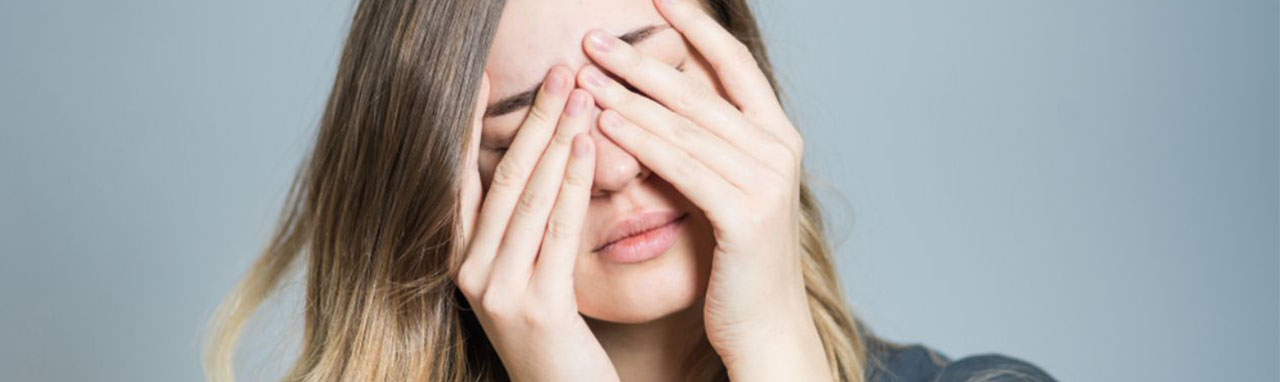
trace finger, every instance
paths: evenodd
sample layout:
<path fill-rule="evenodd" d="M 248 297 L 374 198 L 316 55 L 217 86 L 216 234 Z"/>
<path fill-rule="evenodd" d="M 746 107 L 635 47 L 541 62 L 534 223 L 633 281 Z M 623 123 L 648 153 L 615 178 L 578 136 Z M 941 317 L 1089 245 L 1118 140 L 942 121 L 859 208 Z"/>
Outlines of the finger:
<path fill-rule="evenodd" d="M 570 156 L 558 196 L 544 235 L 543 242 L 534 271 L 534 284 L 549 291 L 558 291 L 571 290 L 573 269 L 578 255 L 584 219 L 589 206 L 594 172 L 595 159 L 592 139 L 586 134 L 580 134 L 573 139 Z"/>
<path fill-rule="evenodd" d="M 562 66 L 556 66 L 550 70 L 527 116 L 519 128 L 509 149 L 497 165 L 487 194 L 481 206 L 472 250 L 482 257 L 478 260 L 488 265 L 495 255 L 516 204 L 525 187 L 526 183 L 555 129 L 556 117 L 562 112 L 572 85 L 572 72 Z"/>
<path fill-rule="evenodd" d="M 736 186 L 744 187 L 750 183 L 751 175 L 750 165 L 762 165 L 770 162 L 755 159 L 749 153 L 770 153 L 766 144 L 758 139 L 747 138 L 747 133 L 768 134 L 754 127 L 722 130 L 738 130 L 736 135 L 727 132 L 723 135 L 715 134 L 712 129 L 673 113 L 655 101 L 632 92 L 616 81 L 606 77 L 596 67 L 588 66 L 579 71 L 580 83 L 595 95 L 599 103 L 608 109 L 615 110 L 628 120 L 677 145 L 705 163 Z"/>
<path fill-rule="evenodd" d="M 660 12 L 674 28 L 678 30 L 707 60 L 717 75 L 732 100 L 746 112 L 749 117 L 767 126 L 777 126 L 780 121 L 786 118 L 773 89 L 752 53 L 743 43 L 726 30 L 699 6 L 687 0 L 657 0 L 656 5 Z"/>
<path fill-rule="evenodd" d="M 635 156 L 655 173 L 675 187 L 679 192 L 704 211 L 711 221 L 737 221 L 736 216 L 742 210 L 735 207 L 745 205 L 745 194 L 733 186 L 719 174 L 711 170 L 684 150 L 665 142 L 662 138 L 655 135 L 627 120 L 612 109 L 601 112 L 600 121 L 601 130 L 631 154 Z"/>
<path fill-rule="evenodd" d="M 565 168 L 573 138 L 579 133 L 586 132 L 591 120 L 586 110 L 592 101 L 589 93 L 581 90 L 574 90 L 561 116 L 554 137 L 544 151 L 525 189 L 517 202 L 494 261 L 494 275 L 500 279 L 515 283 L 527 282 L 548 223 L 548 219 L 565 173 Z"/>
<path fill-rule="evenodd" d="M 743 115 L 742 111 L 719 96 L 711 86 L 684 74 L 635 48 L 621 40 L 599 30 L 592 30 L 587 36 L 585 45 L 588 55 L 603 68 L 616 75 L 642 92 L 678 114 L 687 117 L 726 140 L 749 152 L 756 152 L 760 145 L 777 142 L 773 135 L 761 129 Z M 613 97 L 596 96 L 606 102 L 606 107 L 615 107 L 607 102 L 627 100 L 620 95 L 631 92 L 620 84 L 607 92 L 619 96 Z M 597 71 L 582 70 L 593 84 L 606 84 L 606 78 Z"/>
<path fill-rule="evenodd" d="M 462 179 L 460 188 L 459 203 L 460 209 L 459 213 L 463 232 L 463 243 L 469 243 L 474 233 L 475 221 L 479 211 L 482 189 L 478 166 L 478 159 L 479 145 L 482 128 L 482 121 L 489 94 L 489 85 L 487 73 L 482 72 L 479 90 L 474 104 L 470 128 L 466 133 L 466 142 L 462 162 Z"/>

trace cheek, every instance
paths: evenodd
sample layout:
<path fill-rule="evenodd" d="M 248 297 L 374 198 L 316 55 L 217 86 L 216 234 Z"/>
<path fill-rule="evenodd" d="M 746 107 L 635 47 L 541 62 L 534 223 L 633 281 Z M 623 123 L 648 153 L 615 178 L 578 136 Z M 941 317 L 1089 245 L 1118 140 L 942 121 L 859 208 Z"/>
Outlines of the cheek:
<path fill-rule="evenodd" d="M 478 168 L 483 189 L 487 190 L 498 162 L 503 157 L 499 154 L 488 150 L 482 150 L 478 156 Z"/>
<path fill-rule="evenodd" d="M 476 158 L 477 166 L 480 170 L 480 191 L 487 195 L 489 191 L 489 182 L 493 182 L 493 169 L 498 167 L 498 160 L 503 158 L 499 154 L 489 153 L 488 150 L 480 151 L 479 158 Z"/>

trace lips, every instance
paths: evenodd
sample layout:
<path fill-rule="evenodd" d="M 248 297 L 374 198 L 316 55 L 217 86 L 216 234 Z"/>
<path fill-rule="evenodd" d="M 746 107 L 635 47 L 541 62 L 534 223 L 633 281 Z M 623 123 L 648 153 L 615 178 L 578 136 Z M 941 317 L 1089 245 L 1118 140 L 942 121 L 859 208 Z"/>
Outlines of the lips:
<path fill-rule="evenodd" d="M 593 251 L 606 259 L 622 263 L 632 263 L 646 260 L 655 257 L 663 252 L 672 245 L 681 231 L 687 213 L 670 211 L 660 211 L 639 214 L 614 224 L 606 231 Z"/>

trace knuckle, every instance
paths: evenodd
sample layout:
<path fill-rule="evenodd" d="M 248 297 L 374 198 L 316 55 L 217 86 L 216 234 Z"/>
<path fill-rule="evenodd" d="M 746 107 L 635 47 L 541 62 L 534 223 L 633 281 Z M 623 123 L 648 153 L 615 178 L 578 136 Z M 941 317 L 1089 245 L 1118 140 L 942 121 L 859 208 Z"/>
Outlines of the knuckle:
<path fill-rule="evenodd" d="M 711 94 L 711 88 L 701 83 L 693 81 L 686 81 L 686 85 L 681 90 L 676 100 L 676 108 L 684 111 L 693 110 L 704 104 Z"/>
<path fill-rule="evenodd" d="M 753 108 L 748 108 L 743 111 L 743 115 L 749 120 L 758 123 L 764 123 L 769 121 L 769 115 L 757 109 Z"/>
<path fill-rule="evenodd" d="M 778 177 L 776 176 L 771 176 L 767 186 L 763 187 L 768 196 L 771 203 L 776 203 L 789 194 L 788 191 L 787 183 Z"/>
<path fill-rule="evenodd" d="M 624 125 L 630 125 L 627 127 L 636 131 L 631 132 L 627 139 L 631 140 L 637 148 L 638 147 L 653 148 L 662 144 L 662 139 L 656 134 L 651 134 L 639 133 L 639 131 L 652 131 L 653 128 L 647 122 L 643 127 L 639 124 L 628 122 L 624 122 Z"/>
<path fill-rule="evenodd" d="M 624 88 L 619 88 L 616 90 L 617 94 L 618 105 L 620 105 L 622 109 L 634 109 L 640 106 L 643 97 L 631 91 Z"/>
<path fill-rule="evenodd" d="M 771 195 L 775 192 L 781 182 L 782 184 L 781 178 L 783 178 L 772 171 L 762 171 L 757 173 L 752 184 L 754 185 L 753 189 L 761 191 L 767 195 Z"/>
<path fill-rule="evenodd" d="M 627 49 L 629 53 L 625 55 L 622 60 L 622 67 L 621 69 L 627 73 L 633 73 L 641 68 L 644 62 L 644 56 L 635 50 Z"/>
<path fill-rule="evenodd" d="M 483 294 L 479 305 L 481 310 L 487 315 L 494 317 L 507 317 L 512 313 L 511 305 L 506 297 L 499 293 L 495 293 L 493 288 L 491 288 Z"/>
<path fill-rule="evenodd" d="M 568 129 L 561 127 L 553 137 L 552 141 L 552 145 L 559 147 L 569 147 L 576 134 Z"/>
<path fill-rule="evenodd" d="M 735 42 L 730 49 L 728 53 L 729 63 L 743 65 L 748 64 L 755 65 L 755 58 L 749 47 L 740 41 L 735 40 Z"/>
<path fill-rule="evenodd" d="M 766 176 L 767 180 L 759 187 L 768 203 L 781 204 L 792 195 L 791 189 L 793 185 L 783 176 L 775 174 L 770 174 Z"/>
<path fill-rule="evenodd" d="M 580 188 L 584 189 L 591 186 L 592 178 L 587 174 L 581 174 L 581 171 L 572 171 L 572 167 L 570 172 L 566 173 L 564 181 L 567 186 L 573 188 Z"/>
<path fill-rule="evenodd" d="M 797 159 L 797 156 L 793 149 L 787 145 L 781 142 L 765 145 L 764 151 L 768 158 L 772 158 L 772 162 L 782 165 L 781 168 L 786 169 L 794 166 Z"/>
<path fill-rule="evenodd" d="M 699 164 L 691 158 L 686 157 L 678 160 L 673 169 L 676 176 L 682 179 L 692 179 L 699 175 Z"/>
<path fill-rule="evenodd" d="M 732 235 L 739 232 L 743 232 L 744 226 L 744 217 L 740 214 L 726 212 L 715 217 L 717 226 L 718 236 Z"/>
<path fill-rule="evenodd" d="M 803 150 L 804 143 L 804 139 L 798 130 L 788 125 L 784 130 L 778 140 L 799 158 Z"/>
<path fill-rule="evenodd" d="M 523 179 L 524 168 L 513 156 L 508 156 L 499 162 L 495 169 L 492 181 L 492 186 L 499 187 L 516 187 Z"/>
<path fill-rule="evenodd" d="M 468 262 L 463 264 L 459 271 L 456 282 L 459 290 L 469 299 L 477 297 L 483 290 L 480 286 L 479 276 L 474 269 L 475 265 L 468 265 L 472 263 Z"/>
<path fill-rule="evenodd" d="M 671 130 L 674 140 L 681 141 L 698 138 L 702 132 L 701 127 L 696 125 L 693 121 L 684 118 L 680 118 L 673 125 Z"/>
<path fill-rule="evenodd" d="M 524 127 L 541 126 L 551 123 L 552 119 L 548 110 L 546 110 L 546 106 L 535 103 L 535 106 L 531 108 L 525 120 Z"/>
<path fill-rule="evenodd" d="M 755 65 L 755 58 L 749 47 L 738 40 L 734 39 L 729 48 L 725 51 L 723 60 L 718 60 L 712 63 L 713 68 L 718 71 L 729 69 L 729 66 L 736 65 L 747 65 L 745 64 Z"/>
<path fill-rule="evenodd" d="M 555 240 L 565 240 L 572 239 L 577 232 L 576 227 L 569 223 L 558 219 L 553 219 L 547 223 L 547 234 L 550 239 Z"/>
<path fill-rule="evenodd" d="M 517 204 L 517 212 L 525 214 L 532 213 L 536 208 L 544 202 L 545 197 L 542 192 L 530 189 L 527 189 L 521 196 Z"/>

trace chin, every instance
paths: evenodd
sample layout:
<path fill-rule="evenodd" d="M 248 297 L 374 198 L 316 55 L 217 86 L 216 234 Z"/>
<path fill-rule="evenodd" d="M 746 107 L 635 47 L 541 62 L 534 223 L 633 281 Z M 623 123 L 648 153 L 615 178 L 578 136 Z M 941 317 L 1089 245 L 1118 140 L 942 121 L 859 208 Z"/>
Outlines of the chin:
<path fill-rule="evenodd" d="M 580 254 L 575 269 L 574 282 L 576 299 L 580 313 L 591 319 L 620 324 L 641 324 L 651 322 L 685 310 L 698 304 L 704 297 L 710 269 L 713 244 L 708 224 L 703 216 L 691 216 L 692 220 L 673 245 L 660 255 L 642 262 L 629 264 L 612 263 L 589 252 Z"/>

